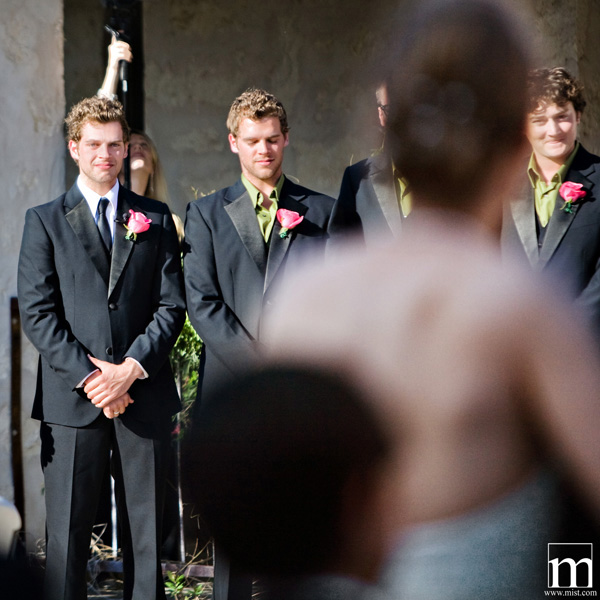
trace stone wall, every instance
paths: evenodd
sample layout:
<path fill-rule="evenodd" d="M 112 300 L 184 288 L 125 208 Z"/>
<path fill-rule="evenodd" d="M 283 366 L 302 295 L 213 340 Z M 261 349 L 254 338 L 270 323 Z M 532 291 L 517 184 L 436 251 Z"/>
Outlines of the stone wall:
<path fill-rule="evenodd" d="M 600 4 L 595 0 L 532 0 L 540 52 L 540 63 L 545 66 L 563 66 L 574 75 L 581 79 L 585 87 L 585 96 L 588 103 L 583 116 L 579 130 L 579 135 L 582 142 L 590 151 L 600 154 L 600 52 L 598 52 L 598 39 L 600 39 Z"/>
<path fill-rule="evenodd" d="M 0 333 L 2 341 L 0 345 L 0 473 L 0 496 L 13 500 L 13 486 L 9 448 L 10 434 L 10 332 L 9 309 L 10 298 L 16 295 L 16 271 L 25 211 L 30 207 L 46 201 L 62 192 L 64 175 L 64 145 L 62 141 L 61 122 L 64 111 L 62 0 L 3 0 L 0 24 L 0 106 L 0 129 L 2 136 L 0 167 L 2 234 L 0 241 Z M 28 543 L 31 547 L 44 534 L 43 485 L 39 464 L 38 425 L 29 418 L 33 396 L 37 357 L 31 346 L 24 341 L 23 356 L 22 425 L 23 429 Z"/>
<path fill-rule="evenodd" d="M 371 59 L 385 54 L 385 43 L 392 31 L 390 15 L 411 5 L 410 0 L 379 0 L 368 5 L 361 0 L 338 1 L 304 0 L 282 3 L 276 0 L 264 0 L 259 9 L 249 0 L 239 0 L 225 4 L 207 0 L 144 0 L 145 107 L 146 129 L 156 142 L 167 174 L 174 210 L 183 216 L 186 204 L 195 197 L 193 188 L 204 194 L 232 183 L 239 175 L 238 159 L 229 151 L 225 121 L 231 100 L 249 86 L 262 86 L 279 96 L 288 110 L 291 127 L 290 145 L 286 150 L 285 171 L 306 185 L 336 195 L 344 167 L 368 154 L 379 142 L 373 93 L 378 66 Z M 600 151 L 600 56 L 593 46 L 600 33 L 600 8 L 595 0 L 528 0 L 534 14 L 533 32 L 539 44 L 541 64 L 563 65 L 585 81 L 589 103 L 581 127 L 581 138 L 591 150 Z M 65 0 L 65 81 L 67 106 L 98 89 L 103 76 L 106 52 L 102 27 L 105 14 L 98 0 Z M 77 171 L 67 159 L 67 185 L 71 183 Z"/>
<path fill-rule="evenodd" d="M 380 15 L 402 4 L 396 0 L 384 0 L 368 5 L 377 7 L 377 13 L 359 1 L 336 2 L 317 0 L 302 0 L 286 3 L 270 0 L 261 3 L 258 11 L 255 2 L 240 0 L 234 6 L 207 1 L 179 0 L 167 3 L 156 1 L 146 2 L 144 20 L 146 51 L 146 128 L 155 139 L 169 175 L 169 181 L 178 212 L 193 198 L 192 187 L 206 193 L 233 183 L 239 176 L 239 160 L 229 150 L 225 121 L 231 101 L 248 87 L 263 87 L 279 97 L 286 108 L 291 128 L 283 170 L 306 185 L 333 195 L 337 194 L 342 172 L 347 165 L 367 155 L 379 143 L 370 59 L 388 33 L 374 24 L 380 22 Z M 161 39 L 168 52 L 156 52 L 149 41 Z"/>

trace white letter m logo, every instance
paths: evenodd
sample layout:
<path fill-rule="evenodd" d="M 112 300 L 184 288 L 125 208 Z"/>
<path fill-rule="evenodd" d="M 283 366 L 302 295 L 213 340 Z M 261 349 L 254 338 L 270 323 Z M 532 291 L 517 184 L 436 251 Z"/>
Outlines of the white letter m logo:
<path fill-rule="evenodd" d="M 548 556 L 549 570 L 549 588 L 592 588 L 592 583 L 593 564 L 592 561 L 592 544 L 548 544 L 549 558 Z M 550 546 L 559 547 L 551 549 Z M 550 558 L 551 555 L 556 558 Z"/>

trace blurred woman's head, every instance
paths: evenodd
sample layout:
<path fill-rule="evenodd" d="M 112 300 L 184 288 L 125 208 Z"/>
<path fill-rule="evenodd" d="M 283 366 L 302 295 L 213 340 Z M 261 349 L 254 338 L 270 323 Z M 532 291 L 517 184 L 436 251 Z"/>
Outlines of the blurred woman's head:
<path fill-rule="evenodd" d="M 445 0 L 428 3 L 417 11 L 392 51 L 392 60 L 388 65 L 389 113 L 387 141 L 395 164 L 407 179 L 416 196 L 430 204 L 469 211 L 473 200 L 480 194 L 493 171 L 507 157 L 523 148 L 525 118 L 527 110 L 527 73 L 529 69 L 529 51 L 516 16 L 496 2 L 480 0 Z"/>

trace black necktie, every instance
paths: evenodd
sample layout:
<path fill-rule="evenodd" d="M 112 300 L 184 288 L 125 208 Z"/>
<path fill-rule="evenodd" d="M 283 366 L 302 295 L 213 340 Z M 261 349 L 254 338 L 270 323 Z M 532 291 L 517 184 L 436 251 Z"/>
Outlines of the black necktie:
<path fill-rule="evenodd" d="M 100 198 L 97 210 L 98 214 L 97 225 L 103 242 L 108 252 L 111 253 L 112 243 L 112 238 L 109 224 L 106 213 L 109 203 L 109 201 L 105 198 Z"/>

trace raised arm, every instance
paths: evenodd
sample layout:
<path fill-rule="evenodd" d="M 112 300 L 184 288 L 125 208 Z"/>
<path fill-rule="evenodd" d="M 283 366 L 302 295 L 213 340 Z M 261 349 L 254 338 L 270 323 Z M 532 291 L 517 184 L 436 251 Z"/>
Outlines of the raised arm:
<path fill-rule="evenodd" d="M 119 77 L 119 64 L 121 60 L 132 63 L 133 57 L 130 45 L 123 41 L 117 41 L 113 35 L 111 43 L 108 47 L 108 61 L 103 82 L 97 93 L 100 96 L 111 98 L 116 96 Z"/>

